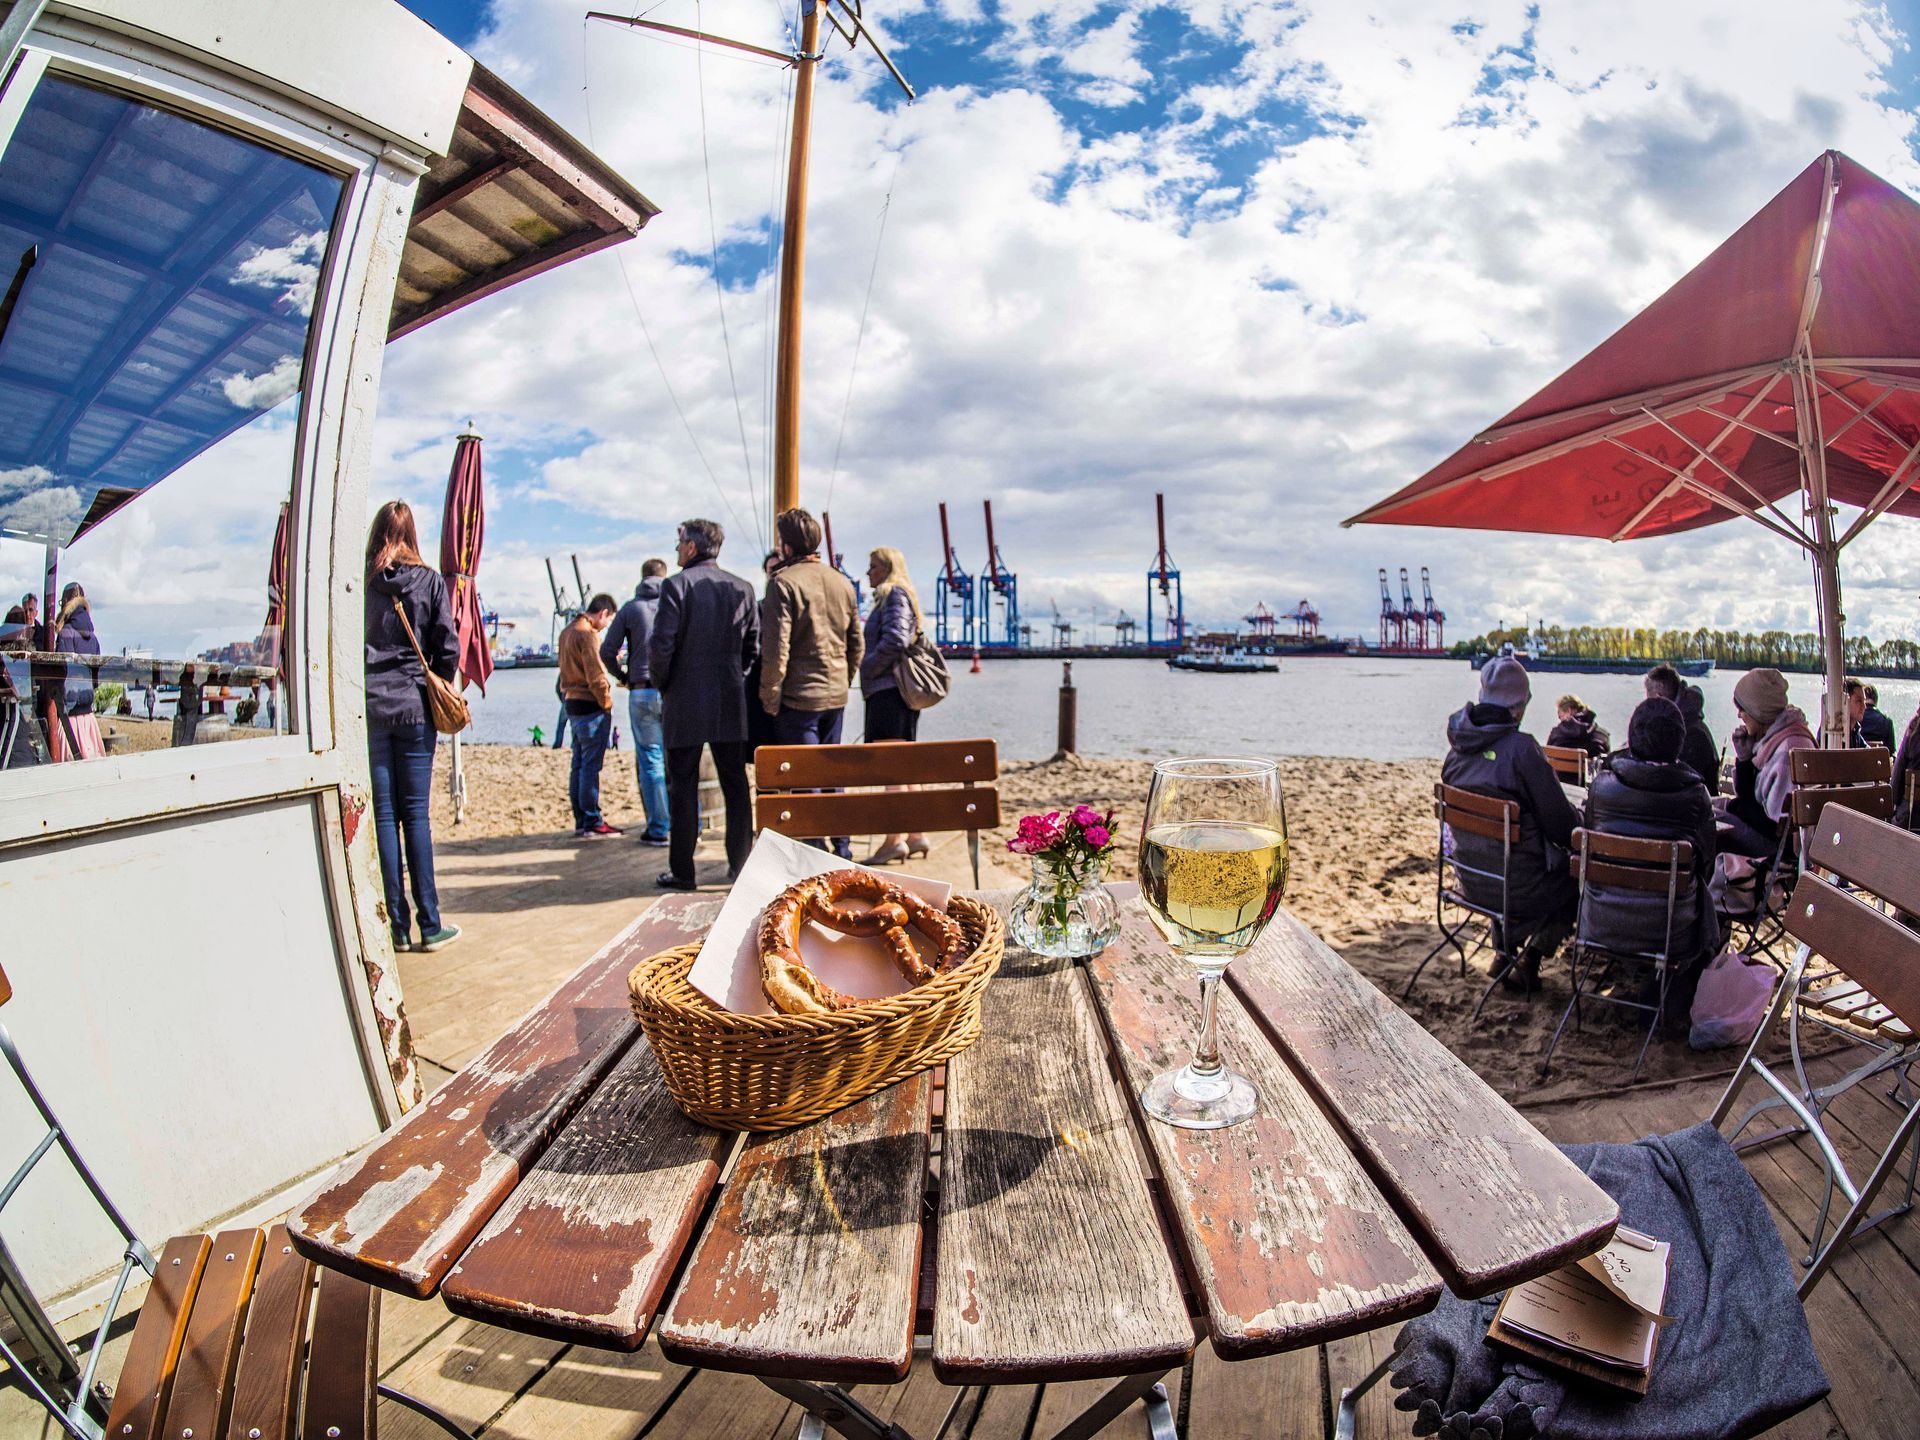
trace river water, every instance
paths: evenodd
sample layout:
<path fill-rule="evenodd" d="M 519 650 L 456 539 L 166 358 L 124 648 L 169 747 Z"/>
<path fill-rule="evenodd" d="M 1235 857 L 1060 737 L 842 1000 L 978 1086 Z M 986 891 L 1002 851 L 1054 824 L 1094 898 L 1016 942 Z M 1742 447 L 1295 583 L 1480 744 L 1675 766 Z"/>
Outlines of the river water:
<path fill-rule="evenodd" d="M 1284 659 L 1277 674 L 1234 675 L 1173 672 L 1161 661 L 1116 659 L 1072 662 L 1078 697 L 1078 750 L 1086 755 L 1150 757 L 1209 752 L 1395 759 L 1436 758 L 1444 752 L 1444 720 L 1475 695 L 1477 677 L 1466 662 L 1312 657 Z M 951 696 L 921 717 L 921 739 L 997 738 L 1004 759 L 1036 759 L 1055 753 L 1061 664 L 1042 660 L 986 660 L 978 676 L 956 662 Z M 556 717 L 555 670 L 498 671 L 485 698 L 469 690 L 475 719 L 474 740 L 526 744 L 536 723 L 550 742 Z M 1555 721 L 1554 701 L 1567 690 L 1579 694 L 1623 747 L 1628 717 L 1644 693 L 1638 676 L 1541 674 L 1534 676 L 1534 698 L 1523 727 L 1543 739 Z M 1741 672 L 1721 669 L 1702 680 L 1708 724 L 1723 747 L 1733 722 L 1732 689 Z M 1901 732 L 1920 699 L 1920 681 L 1877 681 L 1882 708 Z M 1788 676 L 1791 697 L 1817 726 L 1818 676 Z M 847 713 L 847 740 L 859 739 L 861 709 L 857 692 Z M 618 700 L 615 717 L 627 745 L 625 699 Z"/>

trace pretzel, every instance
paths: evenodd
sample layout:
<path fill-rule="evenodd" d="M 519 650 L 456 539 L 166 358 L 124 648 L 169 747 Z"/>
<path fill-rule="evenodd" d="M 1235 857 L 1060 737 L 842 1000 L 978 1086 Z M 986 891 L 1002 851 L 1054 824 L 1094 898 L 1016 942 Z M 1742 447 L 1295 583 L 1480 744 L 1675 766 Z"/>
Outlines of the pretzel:
<path fill-rule="evenodd" d="M 921 985 L 964 961 L 969 948 L 963 929 L 943 911 L 871 871 L 848 869 L 808 878 L 788 887 L 766 907 L 758 936 L 764 992 L 777 1011 L 789 1014 L 832 1012 L 867 1003 L 862 998 L 846 996 L 815 976 L 799 953 L 798 938 L 802 925 L 809 919 L 843 933 L 882 938 L 893 961 L 910 985 Z M 914 945 L 909 926 L 932 940 L 939 955 L 931 968 Z M 847 898 L 869 901 L 869 909 L 852 909 L 843 903 Z"/>

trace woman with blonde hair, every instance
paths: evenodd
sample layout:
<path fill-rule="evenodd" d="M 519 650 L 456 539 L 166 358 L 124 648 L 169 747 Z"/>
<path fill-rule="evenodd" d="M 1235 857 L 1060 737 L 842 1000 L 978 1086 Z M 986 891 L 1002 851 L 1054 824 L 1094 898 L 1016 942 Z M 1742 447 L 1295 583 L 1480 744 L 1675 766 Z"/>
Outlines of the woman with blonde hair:
<path fill-rule="evenodd" d="M 866 574 L 873 589 L 873 603 L 864 624 L 865 651 L 859 668 L 865 705 L 865 741 L 916 741 L 919 713 L 904 700 L 892 673 L 922 628 L 922 611 L 902 552 L 890 546 L 873 549 Z M 883 864 L 927 854 L 930 846 L 923 833 L 889 834 L 865 864 Z"/>

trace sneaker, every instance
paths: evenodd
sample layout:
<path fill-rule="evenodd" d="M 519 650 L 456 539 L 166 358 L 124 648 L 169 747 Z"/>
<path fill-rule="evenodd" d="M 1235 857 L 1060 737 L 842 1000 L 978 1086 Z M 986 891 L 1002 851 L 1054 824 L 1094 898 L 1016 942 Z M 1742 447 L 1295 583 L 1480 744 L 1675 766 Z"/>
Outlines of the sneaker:
<path fill-rule="evenodd" d="M 588 838 L 607 838 L 619 836 L 624 833 L 621 829 L 612 826 L 603 821 L 594 826 L 590 827 L 579 833 Z"/>
<path fill-rule="evenodd" d="M 668 872 L 663 872 L 655 879 L 657 887 L 665 890 L 680 891 L 694 891 L 698 888 L 695 879 L 681 879 Z"/>
<path fill-rule="evenodd" d="M 643 833 L 638 837 L 641 844 L 656 847 L 665 847 L 669 845 L 671 838 L 667 835 L 656 835 L 649 833 Z"/>
<path fill-rule="evenodd" d="M 429 953 L 442 949 L 451 944 L 459 938 L 461 931 L 458 926 L 443 923 L 438 929 L 424 934 L 421 940 L 413 948 L 416 952 Z"/>
<path fill-rule="evenodd" d="M 392 932 L 391 936 L 393 948 L 396 954 L 411 952 L 414 948 L 409 935 L 403 932 Z"/>

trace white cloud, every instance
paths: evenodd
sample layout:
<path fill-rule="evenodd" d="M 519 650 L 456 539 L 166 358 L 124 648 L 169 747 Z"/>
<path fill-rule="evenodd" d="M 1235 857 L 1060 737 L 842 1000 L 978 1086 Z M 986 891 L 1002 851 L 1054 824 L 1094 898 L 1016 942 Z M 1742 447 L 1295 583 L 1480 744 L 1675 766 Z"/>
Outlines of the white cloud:
<path fill-rule="evenodd" d="M 258 248 L 236 267 L 236 279 L 242 283 L 280 288 L 280 302 L 292 312 L 304 317 L 310 314 L 320 267 L 328 238 L 324 229 L 297 237 L 284 246 Z"/>
<path fill-rule="evenodd" d="M 1155 490 L 1164 490 L 1191 611 L 1216 620 L 1310 596 L 1336 629 L 1372 631 L 1377 565 L 1429 565 L 1455 634 L 1517 619 L 1810 626 L 1806 566 L 1778 542 L 1738 523 L 1680 539 L 1624 545 L 1427 530 L 1337 530 L 1337 520 L 1411 479 L 1563 368 L 1675 280 L 1829 145 L 1902 185 L 1919 183 L 1911 115 L 1882 101 L 1898 42 L 1880 10 L 1840 0 L 1769 9 L 1645 0 L 1604 7 L 1491 0 L 1469 26 L 1419 0 L 1354 7 L 1325 0 L 1212 0 L 1184 8 L 1009 0 L 986 14 L 971 4 L 898 8 L 951 22 L 979 52 L 1023 68 L 1016 86 L 931 87 L 912 108 L 880 108 L 888 82 L 869 68 L 828 67 L 819 89 L 806 284 L 803 501 L 830 504 L 843 550 L 898 544 L 929 575 L 938 552 L 935 502 L 950 501 L 963 561 L 981 566 L 980 497 L 992 496 L 1003 549 L 1035 618 L 1053 594 L 1095 618 L 1141 613 Z M 500 0 L 480 56 L 583 137 L 590 103 L 598 150 L 664 210 L 637 240 L 469 308 L 394 347 L 383 401 L 384 481 L 437 501 L 451 431 L 478 412 L 496 456 L 520 456 L 533 480 L 506 494 L 482 579 L 489 600 L 545 614 L 541 551 L 596 550 L 613 578 L 688 513 L 716 514 L 735 532 L 726 557 L 750 573 L 764 494 L 768 279 L 744 283 L 725 297 L 738 407 L 708 274 L 708 176 L 721 237 L 762 235 L 781 161 L 783 73 L 593 25 L 558 0 Z M 1156 81 L 1146 36 L 1178 19 L 1244 49 L 1125 131 L 1077 117 Z M 1849 614 L 1885 634 L 1911 633 L 1919 616 L 1897 520 L 1849 552 Z M 703 28 L 780 44 L 764 2 L 707 0 Z M 851 404 L 847 390 L 880 211 L 900 158 Z M 623 265 L 700 450 L 674 410 L 622 284 Z M 593 517 L 578 535 L 550 533 L 554 501 Z M 670 0 L 653 18 L 693 25 L 694 6 Z"/>
<path fill-rule="evenodd" d="M 290 353 L 279 358 L 270 369 L 257 375 L 241 371 L 221 382 L 222 393 L 230 404 L 242 410 L 266 410 L 294 394 L 298 387 L 302 361 L 298 353 Z"/>

